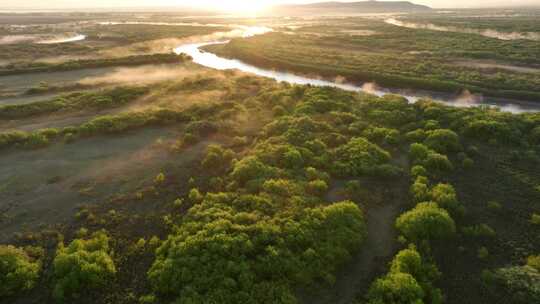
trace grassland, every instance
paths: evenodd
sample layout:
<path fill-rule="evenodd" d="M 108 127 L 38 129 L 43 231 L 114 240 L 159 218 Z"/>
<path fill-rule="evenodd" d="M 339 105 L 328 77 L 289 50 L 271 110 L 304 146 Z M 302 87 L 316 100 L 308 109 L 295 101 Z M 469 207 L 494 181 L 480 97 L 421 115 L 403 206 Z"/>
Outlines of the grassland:
<path fill-rule="evenodd" d="M 375 82 L 387 87 L 420 89 L 449 92 L 458 92 L 465 89 L 477 93 L 493 96 L 537 101 L 540 97 L 536 89 L 540 84 L 539 72 L 525 73 L 495 67 L 488 69 L 477 68 L 472 62 L 465 66 L 456 64 L 457 61 L 494 61 L 501 64 L 520 66 L 538 66 L 540 48 L 537 42 L 525 40 L 506 41 L 472 34 L 447 32 L 442 35 L 437 31 L 405 28 L 387 24 L 380 20 L 355 18 L 327 21 L 323 24 L 302 27 L 294 31 L 275 32 L 247 39 L 233 40 L 230 44 L 210 46 L 206 49 L 224 56 L 241 59 L 252 64 L 333 78 L 339 76 L 345 77 L 350 81 Z"/>
<path fill-rule="evenodd" d="M 20 35 L 31 35 L 48 34 L 51 30 L 62 33 L 69 32 L 69 33 L 78 32 L 87 36 L 87 39 L 73 43 L 47 44 L 31 43 L 0 44 L 0 61 L 7 61 L 10 63 L 31 62 L 57 58 L 64 56 L 69 59 L 94 59 L 100 56 L 100 51 L 107 50 L 115 47 L 119 47 L 149 41 L 166 38 L 171 38 L 180 39 L 192 36 L 205 35 L 211 34 L 215 32 L 226 31 L 228 27 L 180 26 L 157 25 L 153 26 L 147 25 L 99 25 L 94 22 L 89 25 L 83 26 L 71 26 L 67 28 L 62 27 L 51 29 L 49 25 L 41 28 L 30 28 L 31 30 L 24 30 L 10 31 L 5 34 Z"/>

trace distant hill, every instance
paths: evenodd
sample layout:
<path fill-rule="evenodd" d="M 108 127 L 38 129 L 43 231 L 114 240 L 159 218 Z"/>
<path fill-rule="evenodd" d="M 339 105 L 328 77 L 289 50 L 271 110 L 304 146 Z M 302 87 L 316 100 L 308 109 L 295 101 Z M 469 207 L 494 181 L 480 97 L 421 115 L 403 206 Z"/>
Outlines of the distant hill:
<path fill-rule="evenodd" d="M 384 13 L 407 12 L 419 12 L 432 10 L 430 7 L 422 5 L 418 5 L 408 1 L 387 1 L 383 2 L 377 1 L 362 1 L 360 2 L 322 2 L 309 4 L 285 5 L 276 6 L 272 10 L 273 14 L 286 15 L 343 15 L 369 13 Z"/>

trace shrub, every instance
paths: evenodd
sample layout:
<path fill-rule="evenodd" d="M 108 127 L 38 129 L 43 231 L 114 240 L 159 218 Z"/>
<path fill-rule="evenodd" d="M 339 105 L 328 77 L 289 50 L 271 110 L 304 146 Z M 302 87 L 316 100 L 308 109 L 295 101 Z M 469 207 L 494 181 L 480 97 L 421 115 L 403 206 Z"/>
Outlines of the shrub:
<path fill-rule="evenodd" d="M 396 221 L 396 227 L 404 236 L 413 241 L 442 239 L 450 237 L 455 234 L 456 228 L 453 220 L 448 213 L 448 212 L 441 208 L 436 203 L 430 202 L 418 204 L 415 208 L 401 215 Z"/>
<path fill-rule="evenodd" d="M 428 183 L 427 185 L 428 181 L 424 176 L 419 176 L 411 186 L 410 188 L 410 192 L 413 198 L 413 203 L 418 203 L 428 201 L 431 199 Z"/>
<path fill-rule="evenodd" d="M 230 202 L 235 201 L 234 194 L 226 193 L 207 195 L 204 202 L 190 209 L 179 228 L 156 250 L 156 259 L 148 273 L 148 278 L 156 292 L 178 298 L 177 303 L 297 303 L 292 288 L 298 284 L 308 284 L 316 280 L 333 281 L 332 273 L 336 267 L 350 257 L 350 252 L 356 249 L 366 235 L 362 212 L 353 202 L 339 202 L 326 207 L 301 208 L 293 212 L 292 216 L 275 217 L 268 220 L 253 213 L 243 212 L 231 212 Z M 234 204 L 253 208 L 254 196 L 248 196 L 248 202 Z M 270 212 L 276 212 L 277 208 L 271 208 Z"/>
<path fill-rule="evenodd" d="M 534 225 L 540 225 L 540 214 L 535 213 L 534 212 L 531 216 L 530 222 Z"/>
<path fill-rule="evenodd" d="M 410 145 L 409 152 L 409 156 L 414 163 L 418 163 L 424 161 L 428 156 L 431 152 L 429 148 L 426 146 L 422 144 L 418 143 L 414 143 Z"/>
<path fill-rule="evenodd" d="M 282 116 L 287 114 L 287 111 L 283 106 L 277 105 L 273 107 L 272 111 L 274 116 L 277 117 Z"/>
<path fill-rule="evenodd" d="M 492 287 L 494 291 L 499 291 L 501 290 L 512 296 L 512 303 L 520 304 L 539 303 L 540 301 L 540 272 L 534 268 L 527 266 L 513 266 L 511 267 L 501 268 L 491 272 L 487 273 L 483 276 L 485 281 Z"/>
<path fill-rule="evenodd" d="M 209 145 L 204 159 L 202 160 L 201 165 L 207 170 L 214 172 L 220 172 L 228 170 L 234 157 L 234 152 L 229 149 L 224 149 L 218 145 Z"/>
<path fill-rule="evenodd" d="M 431 175 L 437 176 L 445 173 L 452 170 L 453 166 L 446 156 L 438 153 L 430 149 L 425 145 L 418 143 L 414 143 L 410 145 L 409 152 L 409 156 L 414 164 L 418 165 L 422 165 Z"/>
<path fill-rule="evenodd" d="M 267 178 L 272 176 L 274 171 L 270 168 L 264 164 L 255 157 L 246 157 L 239 161 L 234 164 L 233 169 L 232 176 L 235 181 L 242 185 L 251 180 L 261 178 Z"/>
<path fill-rule="evenodd" d="M 492 212 L 498 212 L 502 209 L 502 205 L 498 202 L 494 201 L 489 201 L 487 204 L 487 208 Z"/>
<path fill-rule="evenodd" d="M 369 127 L 362 132 L 363 136 L 371 141 L 373 141 L 382 144 L 388 144 L 390 145 L 399 143 L 400 136 L 399 131 L 394 129 L 385 128 L 377 127 Z"/>
<path fill-rule="evenodd" d="M 56 299 L 61 300 L 68 296 L 77 296 L 80 291 L 88 289 L 98 288 L 104 286 L 107 282 L 113 278 L 116 272 L 116 268 L 110 255 L 109 238 L 104 232 L 98 232 L 93 234 L 91 238 L 86 240 L 80 239 L 76 239 L 70 243 L 68 247 L 64 247 L 63 243 L 60 243 L 53 264 L 56 281 L 53 294 Z"/>
<path fill-rule="evenodd" d="M 367 298 L 369 303 L 431 303 L 435 304 L 442 303 L 442 296 L 440 290 L 433 286 L 433 281 L 440 277 L 440 273 L 435 265 L 425 262 L 414 246 L 412 246 L 397 253 L 391 263 L 389 273 L 384 277 L 374 282 L 369 290 Z"/>
<path fill-rule="evenodd" d="M 306 168 L 305 169 L 305 173 L 306 177 L 309 181 L 320 180 L 327 182 L 330 180 L 330 176 L 325 172 L 324 171 L 320 171 L 312 167 L 308 167 Z"/>
<path fill-rule="evenodd" d="M 480 259 L 485 259 L 489 257 L 489 252 L 487 248 L 482 246 L 482 247 L 479 248 L 477 252 L 477 257 Z"/>
<path fill-rule="evenodd" d="M 529 256 L 527 259 L 527 264 L 528 266 L 533 268 L 540 272 L 540 255 L 536 255 L 538 256 Z"/>
<path fill-rule="evenodd" d="M 425 168 L 432 174 L 436 176 L 439 176 L 443 174 L 453 170 L 453 168 L 452 163 L 448 160 L 447 156 L 437 153 L 430 153 L 427 157 L 424 163 Z"/>
<path fill-rule="evenodd" d="M 194 188 L 190 190 L 188 197 L 190 202 L 194 204 L 200 203 L 204 198 L 204 197 L 197 188 Z"/>
<path fill-rule="evenodd" d="M 165 181 L 165 177 L 164 173 L 160 172 L 154 179 L 154 183 L 157 184 L 161 184 Z"/>
<path fill-rule="evenodd" d="M 200 141 L 200 137 L 191 133 L 187 133 L 183 135 L 182 140 L 182 144 L 185 145 L 192 145 L 197 143 Z"/>
<path fill-rule="evenodd" d="M 463 213 L 463 208 L 457 198 L 457 196 L 453 186 L 449 184 L 440 183 L 431 189 L 431 199 L 435 202 L 442 208 L 446 210 L 452 214 L 459 214 Z"/>
<path fill-rule="evenodd" d="M 289 197 L 294 195 L 301 194 L 301 187 L 292 180 L 280 179 L 269 179 L 263 183 L 262 187 L 264 191 L 270 194 L 281 196 Z"/>
<path fill-rule="evenodd" d="M 471 226 L 463 228 L 462 231 L 465 235 L 469 237 L 482 238 L 492 238 L 496 236 L 496 232 L 489 226 L 486 224 L 481 224 L 479 225 Z"/>
<path fill-rule="evenodd" d="M 427 136 L 426 132 L 422 129 L 416 129 L 418 130 L 411 131 L 405 134 L 405 138 L 410 142 L 420 142 L 424 141 Z"/>
<path fill-rule="evenodd" d="M 289 148 L 283 155 L 283 167 L 291 169 L 303 167 L 304 160 L 303 159 L 302 155 L 298 150 L 293 148 Z"/>
<path fill-rule="evenodd" d="M 390 159 L 390 154 L 376 145 L 363 138 L 358 137 L 352 139 L 346 144 L 336 149 L 335 153 L 336 157 L 335 170 L 337 174 L 344 174 L 352 176 L 375 173 L 377 171 L 377 167 L 388 162 Z"/>
<path fill-rule="evenodd" d="M 177 209 L 181 208 L 184 204 L 184 200 L 181 198 L 177 198 L 173 203 L 173 207 Z"/>
<path fill-rule="evenodd" d="M 411 274 L 405 273 L 392 273 L 382 278 L 376 280 L 374 284 L 370 288 L 367 296 L 368 298 L 368 304 L 372 304 L 393 303 L 397 304 L 402 303 L 423 303 L 424 293 L 421 287 Z"/>
<path fill-rule="evenodd" d="M 328 186 L 326 182 L 322 180 L 315 180 L 308 182 L 308 183 L 306 188 L 309 193 L 316 196 L 322 196 L 327 192 L 328 188 Z"/>
<path fill-rule="evenodd" d="M 41 265 L 40 261 L 35 261 L 23 250 L 10 245 L 0 245 L 0 297 L 6 297 L 14 294 L 20 291 L 28 290 L 34 287 L 35 283 L 39 276 Z"/>
<path fill-rule="evenodd" d="M 411 172 L 410 173 L 412 177 L 416 179 L 417 177 L 422 176 L 427 176 L 427 171 L 424 167 L 419 165 L 416 165 L 411 168 Z"/>
<path fill-rule="evenodd" d="M 239 147 L 247 145 L 249 141 L 247 137 L 246 136 L 240 137 L 242 136 L 236 136 L 233 138 L 232 145 L 235 147 Z"/>
<path fill-rule="evenodd" d="M 466 169 L 472 168 L 474 165 L 474 161 L 470 158 L 466 157 L 468 158 L 463 159 L 462 163 L 462 167 Z"/>
<path fill-rule="evenodd" d="M 461 145 L 459 141 L 459 136 L 454 132 L 450 130 L 446 129 L 436 129 L 438 130 L 429 131 L 427 137 L 424 142 L 425 145 L 434 150 L 440 153 L 456 152 L 462 149 Z"/>

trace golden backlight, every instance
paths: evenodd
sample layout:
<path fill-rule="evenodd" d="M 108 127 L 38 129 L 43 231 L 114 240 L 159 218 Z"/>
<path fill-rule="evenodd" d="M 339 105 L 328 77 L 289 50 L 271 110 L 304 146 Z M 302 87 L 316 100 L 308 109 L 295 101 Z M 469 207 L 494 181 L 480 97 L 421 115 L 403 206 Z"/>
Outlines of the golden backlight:
<path fill-rule="evenodd" d="M 256 13 L 260 12 L 269 7 L 270 4 L 268 0 L 257 1 L 251 0 L 225 0 L 221 1 L 217 0 L 205 0 L 207 1 L 202 1 L 197 5 L 207 9 L 218 10 L 230 13 Z"/>

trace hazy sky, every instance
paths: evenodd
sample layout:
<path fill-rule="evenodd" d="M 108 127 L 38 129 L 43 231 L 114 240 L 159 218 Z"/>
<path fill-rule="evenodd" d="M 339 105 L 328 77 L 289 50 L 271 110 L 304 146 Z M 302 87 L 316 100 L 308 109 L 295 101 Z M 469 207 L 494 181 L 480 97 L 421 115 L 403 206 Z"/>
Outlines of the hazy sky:
<path fill-rule="evenodd" d="M 199 5 L 203 3 L 207 6 L 211 6 L 214 4 L 218 4 L 222 6 L 230 0 L 198 0 L 194 1 L 182 0 L 0 0 L 0 8 L 23 8 L 46 9 L 55 9 L 78 8 L 86 7 L 91 8 L 97 7 L 101 8 L 112 7 L 156 6 L 190 6 Z M 540 0 L 413 0 L 412 2 L 441 8 L 462 7 L 477 7 L 531 5 L 540 6 Z M 321 2 L 316 0 L 264 0 L 260 1 L 254 0 L 246 0 L 234 1 L 237 5 L 240 2 L 250 3 L 259 2 L 265 2 L 265 4 L 297 3 Z"/>

